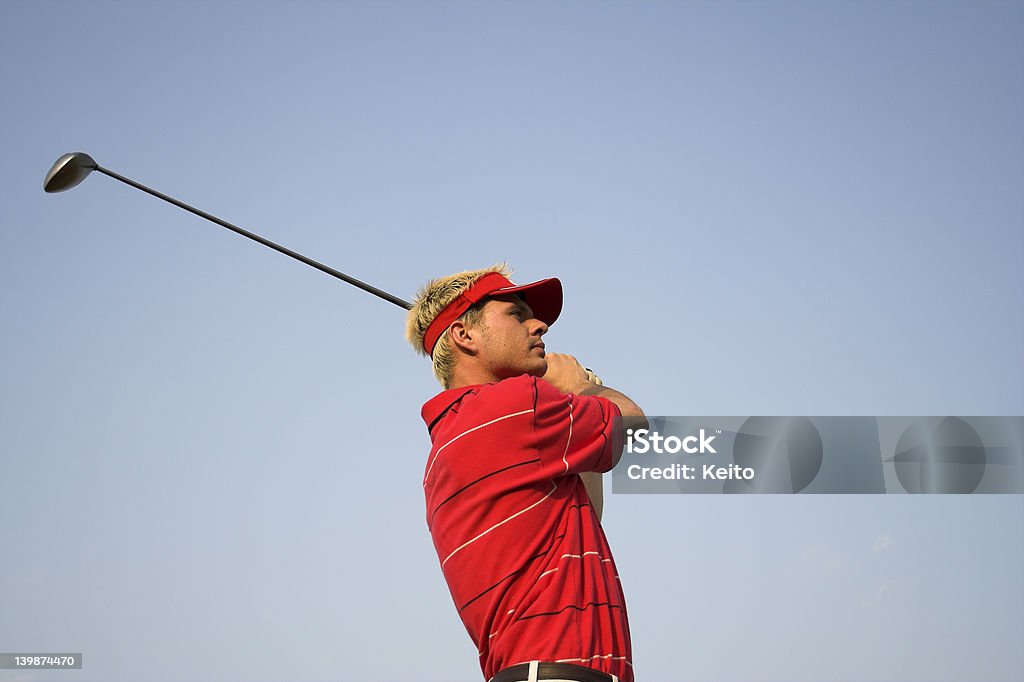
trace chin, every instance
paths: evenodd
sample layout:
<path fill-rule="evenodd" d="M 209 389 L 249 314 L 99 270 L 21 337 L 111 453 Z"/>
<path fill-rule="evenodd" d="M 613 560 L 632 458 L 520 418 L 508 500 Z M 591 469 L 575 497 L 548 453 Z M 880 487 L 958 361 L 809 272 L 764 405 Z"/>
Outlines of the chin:
<path fill-rule="evenodd" d="M 542 360 L 541 362 L 536 365 L 532 365 L 530 369 L 526 373 L 532 376 L 538 377 L 542 377 L 546 374 L 547 370 L 547 364 L 546 360 Z"/>

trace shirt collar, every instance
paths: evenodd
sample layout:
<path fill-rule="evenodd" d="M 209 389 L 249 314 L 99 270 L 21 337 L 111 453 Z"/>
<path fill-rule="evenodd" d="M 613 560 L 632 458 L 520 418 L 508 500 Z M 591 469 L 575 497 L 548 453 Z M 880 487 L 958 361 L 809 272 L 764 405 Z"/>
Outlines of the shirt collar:
<path fill-rule="evenodd" d="M 428 430 L 432 429 L 434 425 L 449 408 L 458 402 L 466 395 L 478 389 L 481 385 L 470 385 L 444 391 L 440 393 L 423 405 L 421 412 L 422 417 L 427 426 Z"/>

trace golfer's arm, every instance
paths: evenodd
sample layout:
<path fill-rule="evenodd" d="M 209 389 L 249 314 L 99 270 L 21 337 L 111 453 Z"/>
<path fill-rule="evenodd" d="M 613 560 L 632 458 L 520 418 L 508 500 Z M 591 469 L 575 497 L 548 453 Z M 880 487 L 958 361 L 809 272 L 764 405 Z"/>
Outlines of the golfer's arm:
<path fill-rule="evenodd" d="M 597 517 L 598 521 L 601 521 L 603 512 L 603 483 L 602 474 L 598 472 L 583 472 L 580 475 L 586 489 L 591 502 L 591 505 Z"/>
<path fill-rule="evenodd" d="M 582 395 L 590 395 L 604 397 L 618 406 L 622 415 L 624 429 L 647 428 L 647 421 L 645 415 L 636 403 L 620 392 L 605 386 L 592 384 L 578 392 Z M 603 518 L 603 483 L 602 474 L 598 472 L 585 472 L 580 474 L 591 501 L 593 509 L 599 521 Z M 613 444 L 614 467 L 620 457 L 622 448 L 621 444 Z"/>

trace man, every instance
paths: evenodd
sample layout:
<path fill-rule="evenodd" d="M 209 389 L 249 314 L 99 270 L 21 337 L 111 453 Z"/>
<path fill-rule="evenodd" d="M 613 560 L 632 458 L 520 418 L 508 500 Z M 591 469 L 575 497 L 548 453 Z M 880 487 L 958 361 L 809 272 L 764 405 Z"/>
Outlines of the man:
<path fill-rule="evenodd" d="M 408 318 L 407 337 L 418 350 L 432 358 L 435 374 L 445 389 L 421 409 L 433 443 L 424 474 L 427 522 L 455 605 L 478 650 L 484 678 L 497 682 L 552 680 L 605 682 L 633 680 L 630 639 L 624 600 L 612 556 L 600 523 L 601 473 L 612 469 L 621 452 L 621 425 L 615 418 L 646 424 L 641 409 L 623 394 L 602 385 L 571 356 L 547 353 L 542 339 L 562 309 L 562 289 L 556 278 L 516 287 L 504 266 L 455 274 L 429 283 L 416 297 Z"/>

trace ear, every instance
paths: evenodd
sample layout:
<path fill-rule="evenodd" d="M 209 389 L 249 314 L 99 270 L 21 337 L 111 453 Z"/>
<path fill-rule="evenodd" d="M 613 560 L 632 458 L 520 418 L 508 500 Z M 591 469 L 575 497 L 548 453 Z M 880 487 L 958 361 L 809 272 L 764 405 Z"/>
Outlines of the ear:
<path fill-rule="evenodd" d="M 461 321 L 456 321 L 450 326 L 448 330 L 450 341 L 454 346 L 453 350 L 457 349 L 463 353 L 469 355 L 475 355 L 477 352 L 478 338 L 475 330 L 468 327 Z"/>

